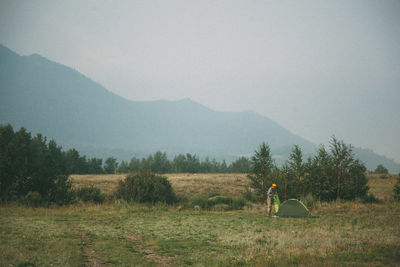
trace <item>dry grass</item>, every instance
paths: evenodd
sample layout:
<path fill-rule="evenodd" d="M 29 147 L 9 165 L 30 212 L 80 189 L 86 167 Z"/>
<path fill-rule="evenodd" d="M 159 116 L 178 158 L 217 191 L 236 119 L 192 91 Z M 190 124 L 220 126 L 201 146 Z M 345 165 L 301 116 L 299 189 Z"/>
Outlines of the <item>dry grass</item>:
<path fill-rule="evenodd" d="M 236 197 L 241 196 L 244 191 L 245 191 L 245 187 L 248 183 L 248 179 L 246 178 L 246 174 L 166 174 L 171 183 L 174 189 L 178 196 L 182 196 L 188 198 L 196 196 L 206 196 L 212 194 L 216 194 L 228 197 Z"/>
<path fill-rule="evenodd" d="M 90 175 L 71 175 L 72 180 L 75 187 L 80 187 L 92 185 L 101 189 L 104 193 L 109 194 L 116 190 L 119 181 L 125 178 L 126 174 L 98 174 L 93 175 L 89 174 Z"/>
<path fill-rule="evenodd" d="M 368 179 L 368 184 L 370 187 L 370 191 L 374 196 L 378 198 L 386 201 L 392 199 L 392 197 L 393 191 L 392 193 L 393 188 L 396 183 L 399 176 L 400 175 L 388 174 L 369 174 L 367 175 Z"/>
<path fill-rule="evenodd" d="M 246 174 L 190 174 L 181 173 L 177 174 L 165 174 L 171 183 L 177 195 L 180 197 L 190 198 L 198 196 L 206 196 L 212 193 L 222 195 L 228 197 L 235 197 L 240 196 L 245 191 L 245 187 L 248 183 L 248 179 L 246 178 Z M 93 185 L 99 188 L 107 194 L 109 194 L 116 190 L 119 181 L 125 178 L 127 174 L 116 174 L 114 175 L 106 174 L 100 175 L 72 175 L 73 185 L 77 187 Z"/>
<path fill-rule="evenodd" d="M 190 198 L 200 196 L 207 196 L 211 194 L 216 194 L 228 197 L 236 197 L 241 196 L 249 182 L 246 174 L 234 174 L 230 173 L 216 174 L 205 173 L 201 174 L 176 173 L 172 174 L 164 174 L 170 181 L 177 195 L 181 197 Z M 124 179 L 127 174 L 102 174 L 100 175 L 72 175 L 73 183 L 75 187 L 77 187 L 93 185 L 101 189 L 104 193 L 109 194 L 116 190 L 119 181 Z M 389 174 L 384 176 L 380 174 L 367 174 L 368 184 L 370 187 L 370 193 L 374 194 L 374 196 L 385 201 L 391 200 L 392 196 L 393 185 L 397 182 L 398 175 Z"/>

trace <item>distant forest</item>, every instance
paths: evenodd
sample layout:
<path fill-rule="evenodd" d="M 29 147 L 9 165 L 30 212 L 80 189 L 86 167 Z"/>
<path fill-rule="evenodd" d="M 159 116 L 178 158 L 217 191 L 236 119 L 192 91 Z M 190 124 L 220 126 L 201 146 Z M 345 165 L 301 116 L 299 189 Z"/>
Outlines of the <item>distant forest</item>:
<path fill-rule="evenodd" d="M 157 173 L 242 173 L 247 173 L 250 169 L 251 161 L 245 157 L 240 157 L 235 161 L 229 164 L 227 164 L 225 160 L 219 162 L 214 159 L 210 160 L 208 157 L 201 161 L 197 155 L 188 153 L 175 156 L 172 160 L 168 159 L 167 153 L 159 151 L 145 158 L 132 157 L 130 162 L 123 160 L 119 163 L 115 157 L 109 157 L 104 161 L 100 158 L 86 158 L 86 156 L 80 156 L 78 151 L 74 149 L 71 149 L 65 152 L 65 160 L 67 165 L 68 173 L 73 174 L 100 174 L 104 173 L 109 174 L 138 172 L 142 170 L 148 170 Z"/>
<path fill-rule="evenodd" d="M 221 173 L 226 172 L 247 173 L 254 192 L 248 191 L 247 199 L 256 200 L 265 199 L 265 195 L 271 183 L 277 183 L 282 199 L 294 198 L 301 198 L 307 196 L 320 201 L 330 201 L 338 199 L 351 200 L 359 198 L 369 201 L 376 201 L 375 197 L 368 194 L 367 180 L 365 175 L 366 169 L 365 165 L 354 157 L 351 145 L 347 145 L 333 137 L 331 141 L 330 152 L 321 146 L 316 155 L 304 161 L 302 152 L 299 146 L 295 146 L 287 161 L 280 167 L 275 164 L 268 144 L 262 143 L 251 159 L 241 157 L 228 165 L 225 161 L 219 162 L 207 158 L 201 162 L 197 156 L 188 153 L 176 155 L 172 161 L 168 159 L 167 154 L 159 151 L 145 158 L 140 159 L 133 157 L 129 163 L 125 161 L 118 163 L 116 159 L 111 157 L 107 158 L 103 165 L 103 160 L 99 158 L 87 158 L 74 149 L 65 151 L 52 140 L 48 142 L 40 133 L 33 137 L 24 127 L 15 132 L 11 125 L 0 125 L 0 200 L 15 200 L 23 198 L 39 198 L 51 203 L 67 204 L 73 202 L 74 194 L 69 174 L 90 174 L 105 173 L 109 174 L 148 171 L 155 173 L 199 173 Z M 386 171 L 383 166 L 377 169 Z"/>
<path fill-rule="evenodd" d="M 57 147 L 59 160 L 58 163 L 65 174 L 108 174 L 137 172 L 143 170 L 149 170 L 156 173 L 247 173 L 250 169 L 250 160 L 245 157 L 241 157 L 228 165 L 225 160 L 219 162 L 214 159 L 205 158 L 205 160 L 200 160 L 197 155 L 188 153 L 175 156 L 171 161 L 165 152 L 158 151 L 146 158 L 138 158 L 134 157 L 128 162 L 124 160 L 120 162 L 114 157 L 107 157 L 104 162 L 102 158 L 88 158 L 84 155 L 82 155 L 75 149 L 71 149 L 64 151 L 58 146 L 54 140 L 47 142 L 47 138 L 38 133 L 34 138 L 24 127 L 15 132 L 11 125 L 0 125 L 0 145 L 3 152 L 14 150 L 14 153 L 2 156 L 15 162 L 28 163 L 33 160 L 32 157 L 37 157 L 36 144 L 41 144 L 42 150 L 47 149 L 53 150 Z"/>

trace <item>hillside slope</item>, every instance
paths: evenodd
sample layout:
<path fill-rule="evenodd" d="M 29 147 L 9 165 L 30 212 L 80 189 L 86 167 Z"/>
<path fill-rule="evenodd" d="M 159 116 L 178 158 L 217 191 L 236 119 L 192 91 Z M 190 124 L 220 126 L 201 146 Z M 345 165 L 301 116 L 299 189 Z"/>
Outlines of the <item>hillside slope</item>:
<path fill-rule="evenodd" d="M 21 56 L 0 44 L 0 123 L 9 123 L 17 129 L 22 126 L 33 132 L 39 132 L 55 140 L 65 148 L 74 147 L 89 156 L 115 156 L 121 159 L 128 159 L 133 156 L 145 156 L 158 150 L 165 151 L 173 155 L 179 153 L 194 153 L 201 156 L 208 156 L 230 160 L 240 155 L 251 155 L 261 142 L 268 142 L 278 162 L 286 159 L 293 144 L 299 144 L 307 154 L 313 152 L 316 146 L 305 139 L 295 135 L 268 118 L 251 111 L 241 112 L 217 112 L 189 99 L 177 101 L 158 101 L 138 102 L 125 99 L 109 91 L 102 86 L 69 67 L 51 61 L 38 55 Z"/>
<path fill-rule="evenodd" d="M 3 124 L 7 122 L 17 127 L 23 126 L 35 132 L 40 132 L 61 142 L 78 146 L 101 146 L 113 148 L 130 148 L 145 152 L 151 152 L 158 149 L 175 152 L 191 152 L 217 154 L 243 154 L 251 152 L 263 141 L 269 142 L 273 149 L 293 144 L 299 144 L 309 149 L 315 147 L 310 142 L 291 133 L 271 120 L 253 112 L 226 113 L 213 111 L 189 99 L 174 102 L 166 101 L 138 102 L 129 101 L 112 93 L 97 83 L 70 68 L 50 61 L 38 55 L 20 56 L 5 47 L 0 47 L 0 75 L 1 85 L 0 120 Z"/>

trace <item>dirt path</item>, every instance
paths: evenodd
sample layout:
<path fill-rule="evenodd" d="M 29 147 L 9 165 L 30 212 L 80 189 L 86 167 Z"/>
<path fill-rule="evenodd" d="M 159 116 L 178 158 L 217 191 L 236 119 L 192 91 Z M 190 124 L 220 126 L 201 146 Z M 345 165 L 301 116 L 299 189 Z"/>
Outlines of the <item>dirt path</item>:
<path fill-rule="evenodd" d="M 85 266 L 94 267 L 98 267 L 103 266 L 100 261 L 97 254 L 93 248 L 92 243 L 90 237 L 87 233 L 83 231 L 80 231 L 76 234 L 79 235 L 83 243 L 82 244 L 82 249 L 84 256 L 88 257 L 87 258 L 87 262 L 85 265 Z"/>
<path fill-rule="evenodd" d="M 149 249 L 145 249 L 143 246 L 143 240 L 141 236 L 139 235 L 128 234 L 124 234 L 124 237 L 130 240 L 136 241 L 134 247 L 137 250 L 144 255 L 144 256 L 148 261 L 156 263 L 159 266 L 171 266 L 170 261 L 171 261 L 171 257 L 163 255 L 158 254 L 153 251 Z"/>

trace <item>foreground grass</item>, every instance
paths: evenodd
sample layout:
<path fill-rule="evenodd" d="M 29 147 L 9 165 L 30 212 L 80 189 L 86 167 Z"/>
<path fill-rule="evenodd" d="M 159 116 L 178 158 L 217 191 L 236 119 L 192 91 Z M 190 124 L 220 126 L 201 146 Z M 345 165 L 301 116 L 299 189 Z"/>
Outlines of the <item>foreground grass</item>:
<path fill-rule="evenodd" d="M 400 264 L 400 205 L 396 203 L 375 204 L 335 203 L 317 207 L 313 212 L 316 217 L 307 219 L 277 218 L 266 217 L 264 212 L 251 210 L 230 212 L 180 211 L 178 207 L 135 205 L 129 205 L 125 203 L 115 203 L 100 205 L 86 205 L 57 208 L 28 208 L 20 206 L 0 206 L 0 266 L 13 266 L 33 264 L 37 266 L 112 266 L 147 266 L 160 265 L 183 266 L 189 265 L 202 266 L 237 266 L 241 265 L 262 266 L 279 266 L 292 265 L 319 266 L 323 264 L 329 266 L 345 265 L 358 266 L 385 265 Z"/>
<path fill-rule="evenodd" d="M 312 210 L 314 217 L 306 219 L 276 218 L 266 217 L 264 205 L 250 205 L 243 210 L 226 212 L 216 211 L 184 210 L 179 206 L 163 206 L 131 205 L 124 202 L 116 202 L 100 205 L 77 204 L 72 206 L 45 208 L 29 208 L 17 205 L 0 205 L 0 266 L 195 266 L 331 266 L 400 266 L 400 204 L 389 201 L 393 185 L 396 180 L 395 176 L 382 177 L 377 175 L 369 175 L 369 182 L 372 194 L 385 201 L 381 204 L 363 204 L 355 202 L 321 204 L 317 203 Z M 168 177 L 178 195 L 187 198 L 217 194 L 229 197 L 240 197 L 247 183 L 246 176 L 241 174 L 169 174 Z M 126 175 L 73 175 L 75 186 L 94 185 L 109 194 L 115 189 L 119 180 Z"/>

